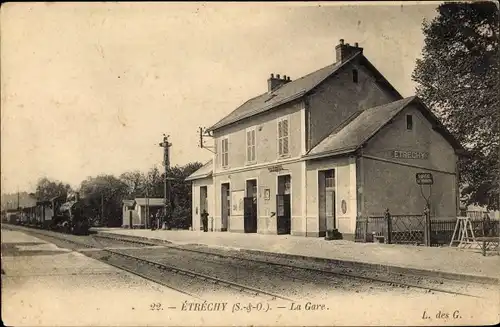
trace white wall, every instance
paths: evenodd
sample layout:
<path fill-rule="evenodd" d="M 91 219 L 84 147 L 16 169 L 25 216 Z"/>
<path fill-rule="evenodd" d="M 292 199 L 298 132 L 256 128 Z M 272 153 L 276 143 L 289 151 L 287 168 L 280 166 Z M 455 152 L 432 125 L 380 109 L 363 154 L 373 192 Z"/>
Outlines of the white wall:
<path fill-rule="evenodd" d="M 209 216 L 209 230 L 213 219 L 215 224 L 215 218 L 214 220 L 215 212 L 215 198 L 214 194 L 213 181 L 211 177 L 192 181 L 192 226 L 193 230 L 201 230 L 202 224 L 201 226 L 200 197 L 200 187 L 207 186 L 207 209 Z"/>
<path fill-rule="evenodd" d="M 324 170 L 335 169 L 336 195 L 336 211 L 337 227 L 340 233 L 354 234 L 357 214 L 356 170 L 356 163 L 354 158 L 345 158 L 332 158 L 307 162 L 307 207 L 306 211 L 307 219 L 307 233 L 312 234 L 325 233 L 324 229 L 319 227 L 325 225 L 320 222 L 319 213 L 319 200 L 318 177 L 318 172 Z M 347 210 L 345 214 L 342 211 L 341 201 L 345 199 L 347 206 Z"/>

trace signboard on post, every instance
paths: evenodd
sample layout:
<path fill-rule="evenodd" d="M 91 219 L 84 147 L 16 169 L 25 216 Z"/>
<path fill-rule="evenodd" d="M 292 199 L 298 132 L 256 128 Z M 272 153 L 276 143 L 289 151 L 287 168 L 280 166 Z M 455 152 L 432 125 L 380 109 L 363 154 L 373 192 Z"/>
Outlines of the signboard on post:
<path fill-rule="evenodd" d="M 416 173 L 416 181 L 420 186 L 421 191 L 422 195 L 426 202 L 426 206 L 424 209 L 425 220 L 424 229 L 424 242 L 426 246 L 431 246 L 431 235 L 430 204 L 430 200 L 432 191 L 433 177 L 431 173 Z M 424 194 L 423 189 L 423 185 L 429 185 L 429 195 L 427 198 Z"/>
<path fill-rule="evenodd" d="M 422 185 L 432 185 L 433 183 L 433 177 L 431 173 L 416 173 L 416 180 L 417 184 Z"/>

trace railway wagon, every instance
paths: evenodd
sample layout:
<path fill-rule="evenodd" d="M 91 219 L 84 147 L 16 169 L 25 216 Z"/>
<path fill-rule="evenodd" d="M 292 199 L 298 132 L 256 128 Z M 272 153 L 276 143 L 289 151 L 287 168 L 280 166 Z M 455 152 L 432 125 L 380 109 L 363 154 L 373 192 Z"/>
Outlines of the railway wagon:
<path fill-rule="evenodd" d="M 65 201 L 65 196 L 58 196 L 52 198 L 48 200 L 37 201 L 36 206 L 34 210 L 34 224 L 40 227 L 45 228 L 49 228 L 53 225 L 53 221 L 56 215 L 58 215 L 59 209 Z"/>

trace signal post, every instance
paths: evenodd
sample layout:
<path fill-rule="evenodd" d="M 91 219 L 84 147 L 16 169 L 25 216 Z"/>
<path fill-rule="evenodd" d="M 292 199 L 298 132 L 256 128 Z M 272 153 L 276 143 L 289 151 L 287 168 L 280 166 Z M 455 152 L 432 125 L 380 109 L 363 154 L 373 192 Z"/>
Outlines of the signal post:
<path fill-rule="evenodd" d="M 162 224 L 167 222 L 171 217 L 171 209 L 170 186 L 170 180 L 167 175 L 170 167 L 169 150 L 172 145 L 168 140 L 169 135 L 163 134 L 163 141 L 158 145 L 164 149 L 164 157 L 163 161 L 164 169 L 164 220 Z"/>

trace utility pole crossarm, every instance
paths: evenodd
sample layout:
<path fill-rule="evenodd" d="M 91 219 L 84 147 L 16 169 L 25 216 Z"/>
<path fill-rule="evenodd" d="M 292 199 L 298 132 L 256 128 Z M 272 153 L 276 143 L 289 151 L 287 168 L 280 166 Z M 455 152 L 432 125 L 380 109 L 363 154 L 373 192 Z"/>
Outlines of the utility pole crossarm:
<path fill-rule="evenodd" d="M 206 146 L 204 143 L 204 138 L 210 137 L 208 138 L 213 138 L 213 134 L 210 132 L 208 132 L 206 128 L 199 127 L 199 147 L 203 149 L 206 149 L 215 154 L 215 147 L 213 146 Z"/>

